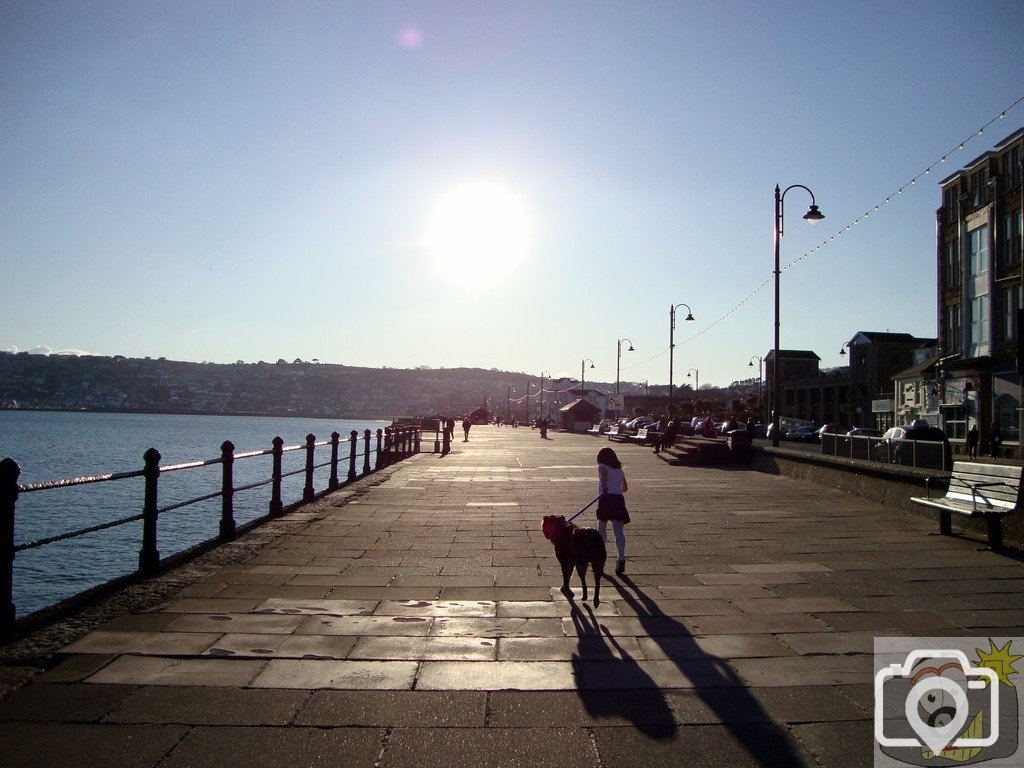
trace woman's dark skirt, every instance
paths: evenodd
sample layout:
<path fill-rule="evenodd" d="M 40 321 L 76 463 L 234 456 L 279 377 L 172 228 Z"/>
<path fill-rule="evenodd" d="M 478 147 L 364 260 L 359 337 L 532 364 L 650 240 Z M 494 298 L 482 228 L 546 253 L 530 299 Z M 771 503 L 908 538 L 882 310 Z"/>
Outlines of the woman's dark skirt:
<path fill-rule="evenodd" d="M 599 501 L 596 515 L 598 520 L 605 521 L 620 521 L 625 524 L 630 522 L 629 514 L 626 508 L 623 495 L 619 494 L 605 494 Z"/>

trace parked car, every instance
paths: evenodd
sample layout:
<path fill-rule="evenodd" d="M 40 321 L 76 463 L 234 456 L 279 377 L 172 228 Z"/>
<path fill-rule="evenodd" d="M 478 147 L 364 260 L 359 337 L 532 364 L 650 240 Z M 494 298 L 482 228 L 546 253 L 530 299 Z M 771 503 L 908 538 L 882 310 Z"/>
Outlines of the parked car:
<path fill-rule="evenodd" d="M 813 426 L 801 426 L 790 430 L 786 435 L 786 439 L 790 441 L 803 442 L 815 442 L 817 439 L 817 428 Z"/>
<path fill-rule="evenodd" d="M 901 455 L 908 441 L 926 441 L 942 444 L 942 454 L 945 468 L 952 468 L 952 454 L 947 436 L 940 428 L 932 426 L 922 420 L 917 420 L 911 424 L 891 428 L 882 435 L 882 439 L 875 448 L 875 456 L 876 460 L 902 464 L 909 464 L 910 460 L 906 460 Z M 939 461 L 920 463 L 925 466 L 940 467 Z"/>
<path fill-rule="evenodd" d="M 883 437 L 882 431 L 874 428 L 864 427 L 856 427 L 846 432 L 847 436 Z"/>
<path fill-rule="evenodd" d="M 629 429 L 638 430 L 649 426 L 652 424 L 656 423 L 656 420 L 649 416 L 639 416 L 627 422 L 625 426 Z"/>

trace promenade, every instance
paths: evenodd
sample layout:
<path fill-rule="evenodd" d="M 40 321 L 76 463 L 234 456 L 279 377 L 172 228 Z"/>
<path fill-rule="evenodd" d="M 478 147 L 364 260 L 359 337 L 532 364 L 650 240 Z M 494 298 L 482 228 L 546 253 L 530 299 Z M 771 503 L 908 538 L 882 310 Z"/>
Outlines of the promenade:
<path fill-rule="evenodd" d="M 627 574 L 604 581 L 600 607 L 561 596 L 559 566 L 539 527 L 544 514 L 571 514 L 596 496 L 596 453 L 605 438 L 476 426 L 446 457 L 423 453 L 406 461 L 382 482 L 331 495 L 298 512 L 303 523 L 241 564 L 224 567 L 153 610 L 121 617 L 64 647 L 64 660 L 0 702 L 1 766 L 296 768 L 301 766 L 490 768 L 494 766 L 609 768 L 620 766 L 868 766 L 872 764 L 872 638 L 877 635 L 1024 635 L 1024 563 L 986 550 L 982 541 L 937 536 L 937 523 L 815 485 L 735 468 L 669 466 L 644 447 L 615 445 L 630 481 Z M 614 566 L 614 544 L 609 533 L 609 572 Z M 592 509 L 576 522 L 595 525 Z"/>

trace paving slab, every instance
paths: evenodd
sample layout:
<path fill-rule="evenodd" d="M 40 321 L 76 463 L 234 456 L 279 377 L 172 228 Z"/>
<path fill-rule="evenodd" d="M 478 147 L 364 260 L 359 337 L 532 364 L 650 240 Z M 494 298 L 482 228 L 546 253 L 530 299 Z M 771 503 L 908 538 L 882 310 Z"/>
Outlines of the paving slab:
<path fill-rule="evenodd" d="M 560 593 L 561 572 L 539 523 L 546 514 L 570 514 L 588 502 L 596 476 L 594 455 L 607 442 L 580 435 L 479 427 L 446 458 L 423 453 L 385 471 L 382 481 L 322 497 L 246 562 L 223 566 L 146 611 L 127 614 L 67 643 L 36 681 L 0 700 L 0 764 L 188 766 L 337 764 L 377 766 L 438 765 L 450 766 L 871 765 L 872 654 L 874 636 L 1024 634 L 1024 562 L 979 548 L 977 542 L 934 535 L 935 522 L 801 481 L 734 468 L 671 466 L 637 446 L 616 446 L 630 480 L 627 575 L 605 577 L 599 606 L 583 599 L 574 573 L 572 602 Z M 595 525 L 589 512 L 576 522 Z"/>

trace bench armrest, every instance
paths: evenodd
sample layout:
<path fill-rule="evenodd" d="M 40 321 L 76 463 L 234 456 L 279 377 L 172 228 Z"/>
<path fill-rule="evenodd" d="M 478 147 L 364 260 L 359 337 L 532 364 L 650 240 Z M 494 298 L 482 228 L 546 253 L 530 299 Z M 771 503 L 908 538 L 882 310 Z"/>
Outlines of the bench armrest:
<path fill-rule="evenodd" d="M 934 481 L 951 481 L 954 477 L 951 475 L 945 475 L 941 476 L 936 476 L 925 478 L 926 498 L 930 498 L 930 484 Z"/>

